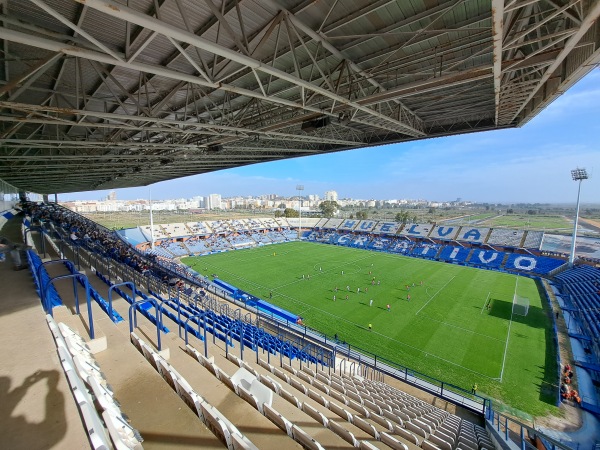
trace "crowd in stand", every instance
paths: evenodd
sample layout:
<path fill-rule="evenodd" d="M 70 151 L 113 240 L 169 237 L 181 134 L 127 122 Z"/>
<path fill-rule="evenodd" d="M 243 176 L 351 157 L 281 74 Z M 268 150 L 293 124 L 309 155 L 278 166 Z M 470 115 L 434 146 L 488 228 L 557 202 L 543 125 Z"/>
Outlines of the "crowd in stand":
<path fill-rule="evenodd" d="M 117 237 L 115 233 L 76 213 L 53 204 L 47 204 L 28 203 L 22 205 L 23 209 L 32 219 L 32 225 L 38 225 L 52 223 L 60 233 L 66 236 L 76 245 L 84 247 L 93 252 L 126 265 L 144 275 L 151 275 L 168 282 L 174 272 L 179 275 L 194 278 L 195 274 L 185 267 L 169 259 L 150 253 L 143 256 L 137 253 L 134 249 Z"/>
<path fill-rule="evenodd" d="M 572 382 L 574 375 L 572 368 L 570 364 L 566 364 L 563 368 L 562 372 L 560 389 L 561 395 L 562 400 L 572 400 L 578 404 L 581 404 L 581 399 L 578 393 L 578 391 L 572 388 Z"/>

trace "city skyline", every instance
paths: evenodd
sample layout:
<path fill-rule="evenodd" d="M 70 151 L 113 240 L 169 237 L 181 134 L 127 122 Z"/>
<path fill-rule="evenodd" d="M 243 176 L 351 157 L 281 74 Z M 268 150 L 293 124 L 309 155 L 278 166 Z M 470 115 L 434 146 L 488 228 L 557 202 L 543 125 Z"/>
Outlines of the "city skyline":
<path fill-rule="evenodd" d="M 157 183 L 148 187 L 121 189 L 117 191 L 120 199 L 149 198 L 160 199 L 201 196 L 216 192 L 225 197 L 259 195 L 274 191 L 283 196 L 294 196 L 297 183 L 305 186 L 305 192 L 323 196 L 326 191 L 335 190 L 341 198 L 382 199 L 406 198 L 451 201 L 460 197 L 476 202 L 499 203 L 574 203 L 578 186 L 571 180 L 570 169 L 585 167 L 592 177 L 583 183 L 581 200 L 583 204 L 600 202 L 600 183 L 594 177 L 594 167 L 600 167 L 600 150 L 597 143 L 600 132 L 600 69 L 595 69 L 523 127 L 467 134 L 318 155 L 252 165 Z M 105 198 L 108 190 L 59 195 L 59 201 Z"/>

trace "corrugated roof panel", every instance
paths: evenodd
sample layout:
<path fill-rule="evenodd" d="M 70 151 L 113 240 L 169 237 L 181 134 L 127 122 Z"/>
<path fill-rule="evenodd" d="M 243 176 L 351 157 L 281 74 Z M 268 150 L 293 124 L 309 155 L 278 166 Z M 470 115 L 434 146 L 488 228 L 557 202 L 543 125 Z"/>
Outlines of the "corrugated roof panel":
<path fill-rule="evenodd" d="M 66 138 L 63 147 L 76 140 L 82 148 L 95 139 L 113 141 L 115 149 L 103 148 L 98 153 L 117 152 L 128 139 L 131 153 L 149 151 L 136 147 L 140 135 L 151 136 L 154 143 L 164 142 L 165 149 L 155 146 L 153 151 L 172 154 L 173 162 L 161 167 L 159 173 L 150 163 L 143 172 L 149 181 L 178 177 L 185 172 L 204 171 L 282 157 L 280 152 L 265 153 L 263 142 L 288 149 L 287 156 L 298 156 L 292 149 L 309 148 L 320 153 L 355 147 L 354 135 L 358 132 L 364 146 L 484 128 L 511 126 L 526 121 L 573 81 L 597 62 L 598 40 L 590 39 L 567 55 L 562 65 L 569 70 L 554 73 L 551 83 L 542 78 L 565 44 L 557 40 L 555 47 L 526 60 L 539 46 L 525 41 L 502 55 L 503 61 L 523 59 L 503 74 L 503 89 L 521 89 L 523 101 L 537 88 L 536 103 L 524 104 L 501 95 L 499 121 L 495 124 L 496 109 L 493 78 L 492 12 L 489 0 L 367 0 L 362 2 L 281 0 L 226 1 L 223 13 L 227 28 L 202 1 L 182 0 L 183 14 L 175 0 L 118 0 L 137 12 L 128 28 L 119 9 L 103 10 L 89 0 L 84 5 L 70 0 L 46 0 L 47 4 L 75 23 L 85 9 L 83 28 L 106 46 L 119 54 L 127 51 L 127 28 L 131 42 L 125 58 L 132 56 L 153 32 L 143 28 L 143 19 L 166 24 L 133 62 L 153 66 L 143 73 L 118 60 L 109 60 L 83 36 L 73 37 L 74 31 L 25 0 L 5 0 L 5 18 L 0 24 L 10 55 L 18 58 L 8 61 L 8 82 L 16 83 L 11 93 L 26 87 L 16 100 L 26 105 L 4 105 L 4 110 L 16 116 L 14 121 L 36 116 L 36 124 L 21 122 L 15 135 L 25 140 L 32 132 L 34 139 Z M 521 7 L 515 3 L 515 13 L 527 16 L 527 22 L 505 21 L 507 40 L 522 38 L 521 25 L 532 28 L 525 40 L 566 28 L 571 36 L 580 26 L 593 29 L 594 17 L 586 17 L 590 4 L 583 5 L 581 25 L 560 15 L 532 31 L 536 21 L 554 12 L 553 6 L 542 0 Z M 84 187 L 127 186 L 142 182 L 138 174 L 126 174 L 114 161 L 114 167 L 93 166 L 84 174 L 92 179 Z M 212 166 L 177 165 L 177 151 L 209 143 L 222 144 L 224 156 L 211 155 Z M 186 116 L 188 128 L 195 121 L 242 126 L 252 135 L 181 130 L 171 122 L 161 123 L 160 118 L 180 120 Z M 166 37 L 169 26 L 191 31 L 210 43 L 206 49 L 194 49 L 185 44 L 185 57 Z M 71 52 L 79 48 L 78 57 L 59 58 L 35 75 L 30 87 L 22 80 L 53 51 Z M 200 76 L 189 85 L 178 78 L 198 72 L 188 58 L 205 68 L 220 86 L 208 89 Z M 242 56 L 248 40 L 251 65 L 212 53 L 212 44 Z M 134 115 L 116 118 L 111 114 L 134 114 L 150 106 L 155 119 L 133 120 Z M 0 176 L 15 183 L 27 183 L 10 171 L 10 165 L 0 165 Z M 82 176 L 73 173 L 73 179 L 49 181 L 49 186 L 76 186 Z M 289 142 L 264 133 L 282 131 L 299 136 Z M 327 116 L 313 132 L 302 131 L 305 124 Z M 94 173 L 106 170 L 121 174 L 118 180 Z M 13 126 L 11 117 L 0 124 L 0 132 Z M 76 117 L 70 108 L 84 108 L 87 114 Z M 264 35 L 270 23 L 289 18 L 274 26 L 270 35 Z M 119 129 L 128 122 L 135 124 L 136 130 Z M 109 122 L 116 130 L 99 127 L 102 122 Z M 14 37 L 15 30 L 33 38 Z M 272 65 L 282 74 L 267 73 Z M 56 127 L 53 117 L 66 123 Z M 169 133 L 152 129 L 171 127 Z M 228 146 L 236 146 L 235 152 L 227 152 Z M 283 8 L 292 14 L 278 15 Z M 172 73 L 157 76 L 159 70 Z M 397 109 L 403 110 L 399 123 Z M 530 14 L 532 8 L 543 14 Z M 144 133 L 136 129 L 144 124 Z"/>

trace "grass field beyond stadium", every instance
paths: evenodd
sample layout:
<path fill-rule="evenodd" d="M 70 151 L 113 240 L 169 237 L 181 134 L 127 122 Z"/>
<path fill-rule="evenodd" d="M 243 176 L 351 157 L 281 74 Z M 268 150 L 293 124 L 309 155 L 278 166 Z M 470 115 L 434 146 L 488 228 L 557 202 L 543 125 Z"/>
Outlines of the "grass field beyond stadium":
<path fill-rule="evenodd" d="M 554 412 L 556 360 L 547 308 L 542 302 L 536 283 L 530 279 L 493 271 L 483 270 L 371 251 L 312 243 L 294 242 L 199 257 L 186 258 L 182 261 L 204 275 L 216 274 L 225 281 L 301 316 L 307 325 L 385 358 L 444 381 L 469 389 L 476 382 L 480 394 L 497 399 L 509 406 L 536 416 Z M 527 316 L 512 315 L 512 305 L 514 292 L 531 300 Z"/>

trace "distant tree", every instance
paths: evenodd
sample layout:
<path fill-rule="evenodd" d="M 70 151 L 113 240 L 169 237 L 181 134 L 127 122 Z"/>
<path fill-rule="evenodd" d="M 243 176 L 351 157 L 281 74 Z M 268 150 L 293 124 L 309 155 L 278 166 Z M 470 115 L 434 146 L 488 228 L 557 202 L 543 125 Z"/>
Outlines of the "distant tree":
<path fill-rule="evenodd" d="M 409 219 L 409 213 L 406 211 L 400 211 L 402 212 L 398 212 L 395 216 L 395 221 L 398 222 L 405 224 L 408 223 Z"/>
<path fill-rule="evenodd" d="M 513 214 L 514 212 L 514 210 L 512 209 L 507 209 L 507 214 Z"/>
<path fill-rule="evenodd" d="M 538 211 L 534 210 L 531 209 L 527 211 L 527 214 L 532 215 L 534 215 L 538 213 L 536 212 Z"/>
<path fill-rule="evenodd" d="M 412 221 L 412 223 L 417 223 L 418 219 L 416 215 L 414 215 Z"/>
<path fill-rule="evenodd" d="M 319 208 L 321 211 L 324 217 L 328 217 L 329 218 L 333 217 L 338 210 L 339 210 L 339 206 L 336 201 L 324 201 L 320 203 Z"/>
<path fill-rule="evenodd" d="M 284 216 L 287 218 L 295 218 L 299 217 L 299 212 L 296 210 L 292 208 L 286 208 L 284 211 Z"/>
<path fill-rule="evenodd" d="M 286 207 L 285 203 L 280 203 L 278 207 L 278 208 L 282 209 L 285 209 Z"/>
<path fill-rule="evenodd" d="M 490 210 L 490 206 L 489 205 L 485 205 L 485 210 L 488 211 Z"/>
<path fill-rule="evenodd" d="M 282 217 L 285 214 L 280 210 L 276 210 L 274 215 L 275 215 L 276 218 Z"/>
<path fill-rule="evenodd" d="M 349 217 L 349 219 L 354 219 L 354 215 L 352 214 L 350 214 Z"/>
<path fill-rule="evenodd" d="M 363 210 L 364 211 L 358 211 L 356 214 L 356 218 L 359 219 L 364 220 L 368 218 L 368 212 Z"/>
<path fill-rule="evenodd" d="M 428 211 L 428 214 L 434 214 L 435 210 L 434 212 L 434 208 L 430 207 Z"/>

